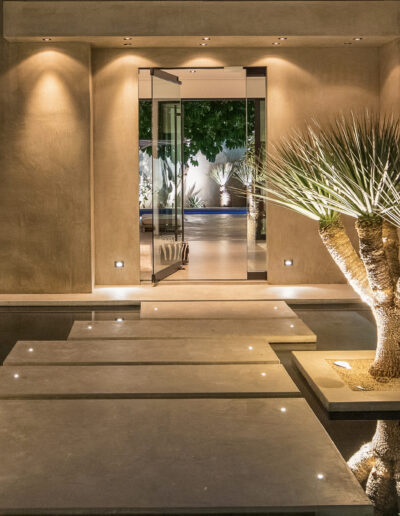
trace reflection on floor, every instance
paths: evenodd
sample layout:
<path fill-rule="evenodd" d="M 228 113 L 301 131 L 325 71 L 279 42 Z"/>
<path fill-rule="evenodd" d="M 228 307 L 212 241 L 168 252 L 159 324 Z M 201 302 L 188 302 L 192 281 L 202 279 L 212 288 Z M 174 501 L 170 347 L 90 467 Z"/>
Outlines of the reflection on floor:
<path fill-rule="evenodd" d="M 246 215 L 226 214 L 186 214 L 185 219 L 185 238 L 189 243 L 189 263 L 181 270 L 169 277 L 168 280 L 245 280 L 247 276 L 247 250 L 246 227 Z M 151 232 L 141 233 L 141 280 L 151 280 Z"/>

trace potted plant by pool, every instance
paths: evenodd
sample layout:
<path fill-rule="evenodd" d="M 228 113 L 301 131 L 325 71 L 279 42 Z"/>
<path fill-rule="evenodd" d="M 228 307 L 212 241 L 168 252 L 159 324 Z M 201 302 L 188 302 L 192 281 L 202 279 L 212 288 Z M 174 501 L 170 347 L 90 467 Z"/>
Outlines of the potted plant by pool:
<path fill-rule="evenodd" d="M 231 199 L 230 194 L 227 189 L 227 184 L 232 176 L 233 170 L 233 163 L 229 162 L 214 165 L 211 169 L 210 173 L 210 177 L 219 185 L 220 195 L 220 207 L 226 207 L 230 206 Z"/>
<path fill-rule="evenodd" d="M 319 222 L 319 232 L 325 246 L 351 286 L 370 307 L 377 325 L 377 343 L 375 357 L 369 368 L 369 374 L 376 379 L 400 378 L 400 282 L 399 241 L 397 229 L 400 225 L 400 120 L 392 116 L 382 117 L 366 113 L 361 115 L 339 116 L 325 128 L 315 122 L 302 131 L 289 137 L 275 147 L 263 164 L 263 181 L 259 186 L 268 200 L 285 207 Z M 356 219 L 355 225 L 359 242 L 359 254 L 352 244 L 341 219 L 341 215 L 348 215 Z"/>

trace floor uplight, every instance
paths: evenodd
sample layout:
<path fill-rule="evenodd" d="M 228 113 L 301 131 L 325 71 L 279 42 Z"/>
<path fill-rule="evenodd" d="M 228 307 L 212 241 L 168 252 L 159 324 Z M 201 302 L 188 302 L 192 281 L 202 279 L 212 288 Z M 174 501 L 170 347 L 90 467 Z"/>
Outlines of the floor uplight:
<path fill-rule="evenodd" d="M 348 370 L 352 369 L 351 365 L 347 362 L 346 361 L 342 361 L 338 360 L 340 361 L 335 361 L 334 364 L 335 365 L 339 367 L 340 367 L 344 368 Z"/>
<path fill-rule="evenodd" d="M 16 373 L 12 376 L 16 379 L 18 379 L 20 375 L 17 373 Z"/>
<path fill-rule="evenodd" d="M 266 372 L 262 372 L 261 375 L 261 376 L 265 377 L 266 376 Z"/>
<path fill-rule="evenodd" d="M 29 348 L 28 350 L 29 352 L 33 352 L 33 348 Z"/>
<path fill-rule="evenodd" d="M 88 328 L 90 330 L 94 327 L 92 325 L 88 325 L 87 329 Z"/>
<path fill-rule="evenodd" d="M 122 322 L 125 320 L 123 318 L 119 317 L 117 319 L 116 317 L 116 322 Z"/>
<path fill-rule="evenodd" d="M 287 411 L 286 407 L 281 407 L 280 411 L 284 413 Z"/>
<path fill-rule="evenodd" d="M 248 349 L 250 350 L 253 350 L 253 347 L 251 346 L 250 345 Z"/>
<path fill-rule="evenodd" d="M 317 474 L 317 478 L 320 479 L 324 479 L 324 475 L 322 473 L 318 473 L 320 474 Z"/>

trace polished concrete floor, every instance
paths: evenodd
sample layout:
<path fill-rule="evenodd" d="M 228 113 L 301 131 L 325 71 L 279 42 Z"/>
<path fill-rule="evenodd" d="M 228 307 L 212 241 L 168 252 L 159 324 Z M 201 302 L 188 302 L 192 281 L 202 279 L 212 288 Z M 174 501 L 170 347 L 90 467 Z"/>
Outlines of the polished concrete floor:
<path fill-rule="evenodd" d="M 167 281 L 218 280 L 245 280 L 247 276 L 248 262 L 247 250 L 246 215 L 232 214 L 186 214 L 185 219 L 185 240 L 189 242 L 189 263 L 182 269 L 169 277 Z M 152 264 L 151 259 L 151 232 L 141 233 L 141 280 L 147 280 L 151 279 Z M 261 248 L 256 258 L 262 262 L 265 257 L 265 252 Z M 263 266 L 258 264 L 252 264 L 254 268 Z"/>

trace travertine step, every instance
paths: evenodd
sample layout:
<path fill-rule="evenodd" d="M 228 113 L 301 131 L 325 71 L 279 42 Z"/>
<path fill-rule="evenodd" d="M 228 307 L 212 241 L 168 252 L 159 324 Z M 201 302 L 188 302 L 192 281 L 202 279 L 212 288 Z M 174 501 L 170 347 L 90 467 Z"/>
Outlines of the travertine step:
<path fill-rule="evenodd" d="M 241 364 L 239 365 L 187 365 L 113 366 L 14 366 L 0 367 L 0 399 L 98 398 L 194 397 L 275 397 L 300 396 L 300 393 L 283 366 L 279 364 Z"/>
<path fill-rule="evenodd" d="M 293 310 L 283 301 L 176 301 L 169 302 L 141 302 L 140 319 L 253 319 L 286 318 L 296 318 L 297 316 Z"/>
<path fill-rule="evenodd" d="M 50 514 L 54 516 L 70 514 L 178 514 L 203 513 L 240 514 L 295 513 L 313 513 L 343 516 L 372 516 L 373 509 L 365 494 L 321 424 L 303 399 L 208 399 L 184 400 L 90 400 L 0 401 L 0 478 L 0 511 L 2 515 Z"/>
<path fill-rule="evenodd" d="M 298 318 L 284 318 L 280 319 L 248 319 L 238 320 L 188 319 L 174 320 L 162 319 L 158 320 L 146 319 L 134 321 L 113 322 L 109 321 L 95 321 L 91 322 L 75 321 L 68 338 L 81 340 L 88 339 L 153 339 L 158 338 L 169 339 L 176 338 L 180 339 L 187 338 L 224 338 L 255 337 L 262 338 L 271 343 L 316 343 L 316 335 Z"/>
<path fill-rule="evenodd" d="M 167 339 L 129 340 L 98 340 L 38 341 L 18 341 L 5 360 L 3 365 L 123 365 L 156 364 L 194 364 L 265 363 L 279 363 L 279 359 L 266 340 L 254 338 L 243 338 L 239 339 Z"/>

